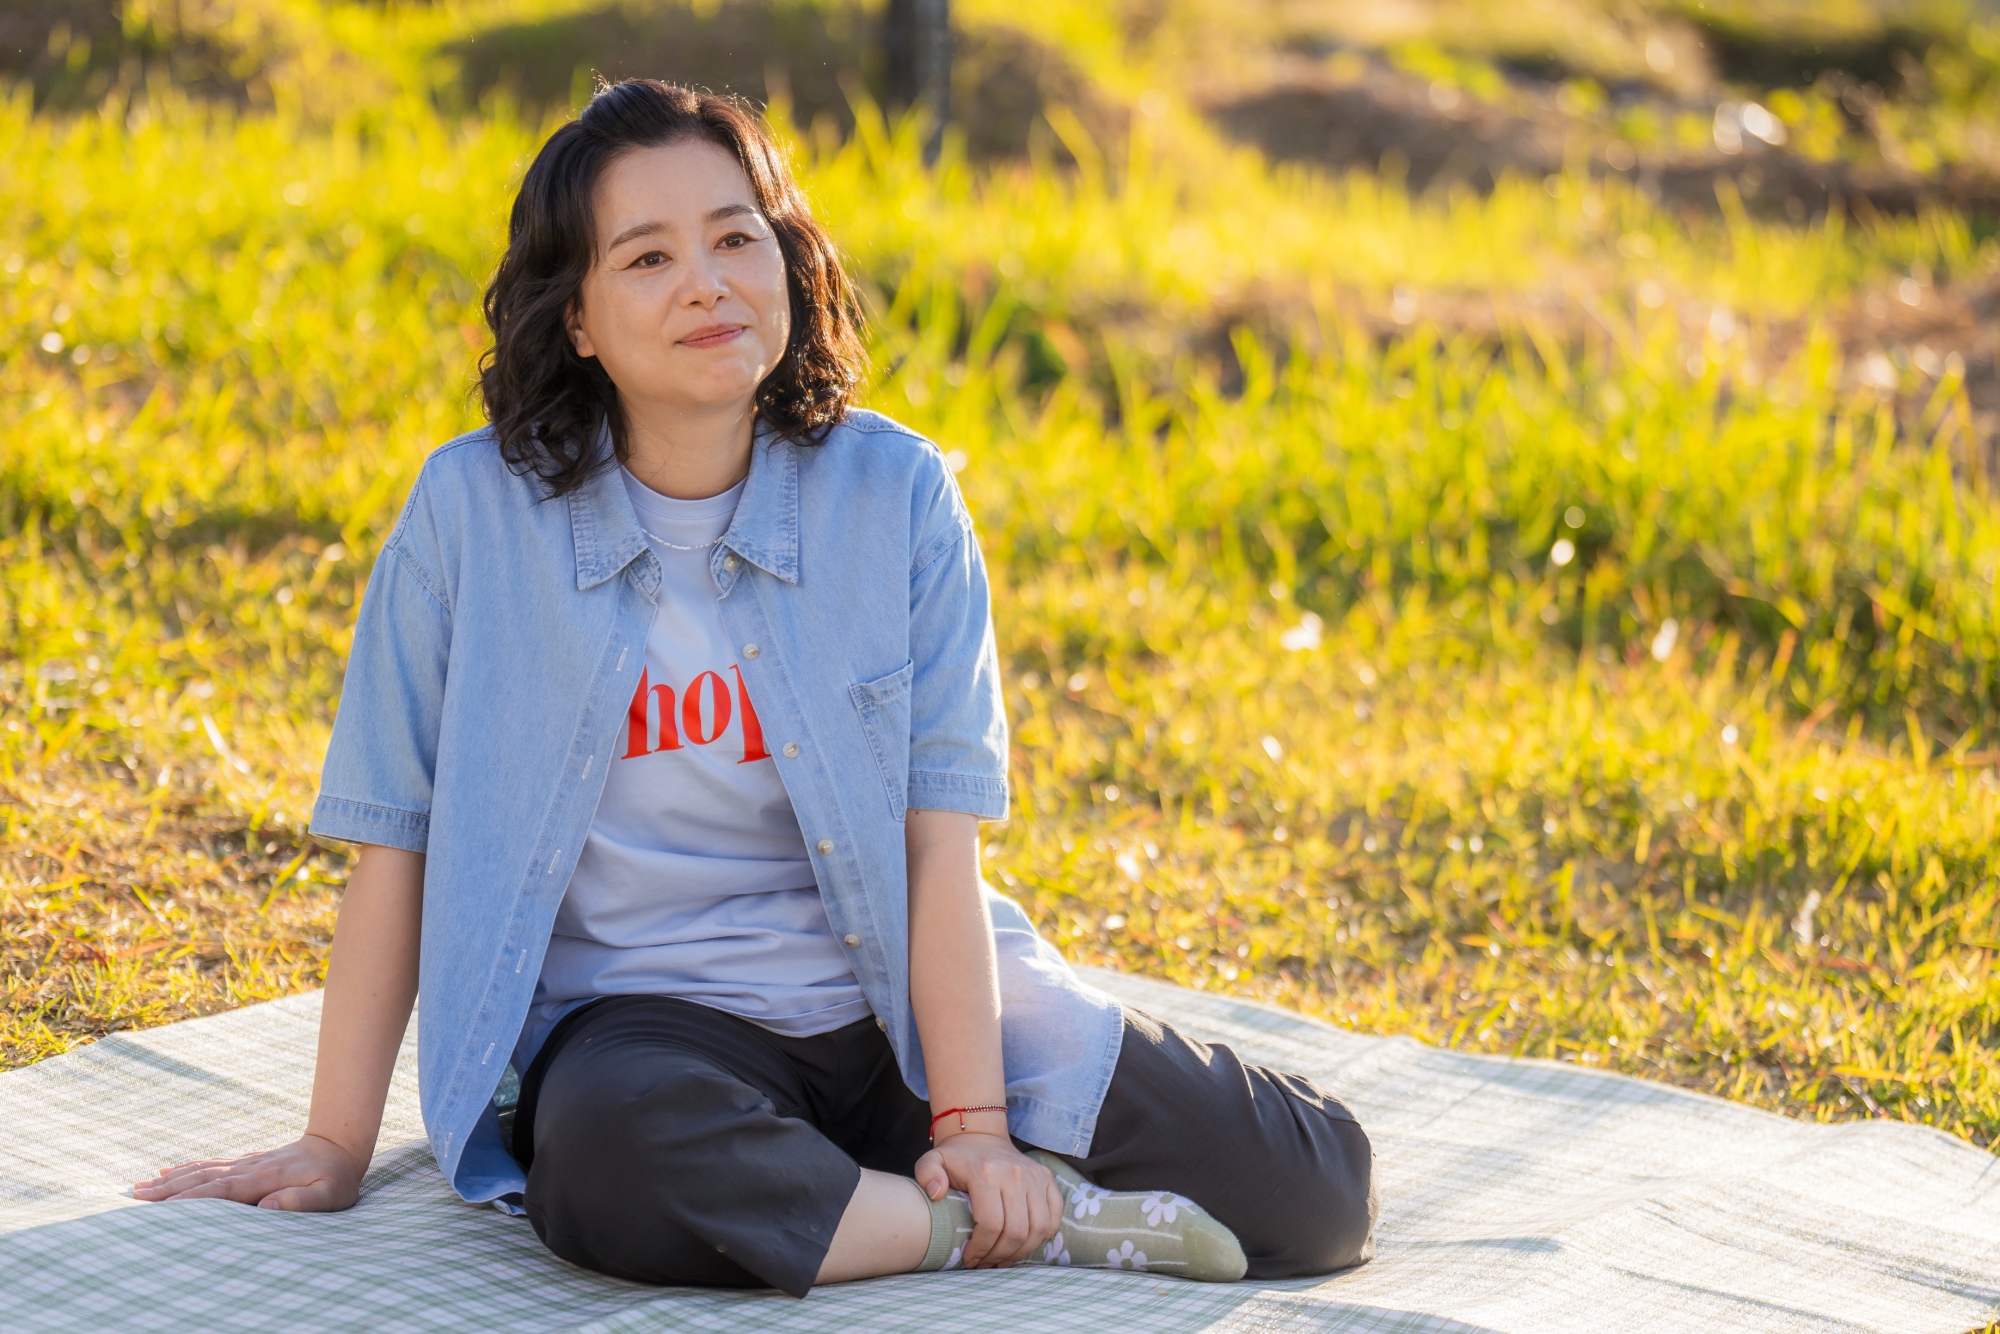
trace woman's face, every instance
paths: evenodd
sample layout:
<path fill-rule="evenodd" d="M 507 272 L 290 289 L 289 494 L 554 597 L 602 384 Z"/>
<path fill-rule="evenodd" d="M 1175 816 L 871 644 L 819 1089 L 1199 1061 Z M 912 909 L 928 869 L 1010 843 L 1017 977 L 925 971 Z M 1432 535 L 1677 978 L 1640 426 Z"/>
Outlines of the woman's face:
<path fill-rule="evenodd" d="M 596 240 L 594 262 L 582 288 L 570 332 L 579 355 L 598 358 L 629 409 L 643 406 L 704 412 L 749 406 L 757 387 L 782 357 L 791 329 L 785 262 L 772 228 L 758 208 L 747 177 L 733 154 L 703 139 L 623 153 L 602 172 L 595 188 Z"/>

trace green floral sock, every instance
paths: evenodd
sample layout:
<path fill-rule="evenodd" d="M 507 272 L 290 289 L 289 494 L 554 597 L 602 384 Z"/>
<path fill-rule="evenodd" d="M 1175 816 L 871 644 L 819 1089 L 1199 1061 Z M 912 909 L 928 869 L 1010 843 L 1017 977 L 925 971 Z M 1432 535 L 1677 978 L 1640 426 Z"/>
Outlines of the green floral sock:
<path fill-rule="evenodd" d="M 1029 1155 L 1054 1172 L 1066 1202 L 1060 1232 L 1030 1264 L 1144 1271 L 1214 1282 L 1230 1282 L 1242 1278 L 1247 1265 L 1240 1244 L 1231 1232 L 1188 1199 L 1169 1192 L 1109 1192 L 1087 1181 L 1067 1162 L 1039 1149 Z M 930 1201 L 932 1239 L 918 1272 L 959 1268 L 974 1223 L 967 1196 L 953 1189 L 940 1200 Z"/>
<path fill-rule="evenodd" d="M 931 1218 L 931 1238 L 926 1255 L 917 1268 L 917 1273 L 960 1268 L 964 1247 L 973 1230 L 974 1224 L 968 1197 L 960 1191 L 949 1189 L 941 1199 L 931 1200 L 926 1196 Z"/>
<path fill-rule="evenodd" d="M 1050 1265 L 1146 1271 L 1211 1282 L 1232 1282 L 1242 1278 L 1248 1265 L 1236 1236 L 1191 1200 L 1167 1191 L 1111 1192 L 1086 1180 L 1074 1167 L 1056 1155 L 1037 1149 L 1028 1154 L 1053 1172 L 1066 1200 L 1061 1231 L 1045 1248 L 1043 1260 Z"/>

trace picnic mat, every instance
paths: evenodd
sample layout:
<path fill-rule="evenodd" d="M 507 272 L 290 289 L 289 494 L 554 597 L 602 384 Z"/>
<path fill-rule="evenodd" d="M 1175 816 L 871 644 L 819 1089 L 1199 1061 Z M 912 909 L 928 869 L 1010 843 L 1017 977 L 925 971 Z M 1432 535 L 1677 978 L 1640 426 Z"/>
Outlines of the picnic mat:
<path fill-rule="evenodd" d="M 820 1289 L 801 1301 L 773 1294 L 642 1288 L 571 1268 L 544 1252 L 526 1221 L 456 1200 L 420 1138 L 412 1045 L 406 1045 L 362 1203 L 342 1215 L 283 1215 L 218 1201 L 139 1205 L 121 1194 L 130 1182 L 175 1159 L 251 1151 L 297 1135 L 306 1111 L 320 998 L 309 994 L 124 1036 L 0 1076 L 0 1326 L 7 1330 L 726 1331 L 942 1330 L 958 1334 L 1048 1330 L 1521 1332 L 1821 1330 L 1959 1334 L 1984 1324 L 2000 1300 L 2000 1171 L 1991 1155 L 1939 1132 L 1888 1122 L 1815 1126 L 1659 1085 L 1555 1063 L 1478 1057 L 1345 1032 L 1280 1010 L 1101 972 L 1090 979 L 1123 999 L 1260 1062 L 1309 1075 L 1350 1103 L 1375 1142 L 1383 1205 L 1375 1262 L 1329 1279 L 1210 1286 L 1138 1274 L 1032 1268 L 901 1277 Z"/>

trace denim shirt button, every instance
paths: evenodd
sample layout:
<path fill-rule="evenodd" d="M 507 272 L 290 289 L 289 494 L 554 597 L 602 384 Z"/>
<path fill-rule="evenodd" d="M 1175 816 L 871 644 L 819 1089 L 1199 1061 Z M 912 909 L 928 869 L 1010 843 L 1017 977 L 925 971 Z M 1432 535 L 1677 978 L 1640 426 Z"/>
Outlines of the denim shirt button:
<path fill-rule="evenodd" d="M 850 948 L 859 946 L 861 942 L 860 937 L 854 934 L 849 934 L 844 937 L 844 943 Z"/>
<path fill-rule="evenodd" d="M 746 658 L 750 659 L 754 659 L 758 657 L 760 652 L 759 646 L 754 643 L 749 643 L 744 646 L 743 653 Z"/>
<path fill-rule="evenodd" d="M 817 842 L 817 850 L 823 855 L 832 853 L 834 846 L 832 840 L 823 838 Z"/>
<path fill-rule="evenodd" d="M 787 743 L 783 748 L 783 754 L 788 758 L 795 758 L 798 756 L 800 749 L 796 743 Z"/>
<path fill-rule="evenodd" d="M 738 567 L 740 563 L 739 558 L 735 554 L 730 554 L 725 557 L 722 564 L 725 571 L 735 571 Z"/>

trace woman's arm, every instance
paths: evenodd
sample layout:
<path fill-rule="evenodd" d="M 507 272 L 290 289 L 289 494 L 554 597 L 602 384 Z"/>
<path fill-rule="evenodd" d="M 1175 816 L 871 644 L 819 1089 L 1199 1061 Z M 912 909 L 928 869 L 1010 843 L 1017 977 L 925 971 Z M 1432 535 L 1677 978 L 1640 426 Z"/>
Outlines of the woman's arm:
<path fill-rule="evenodd" d="M 240 1158 L 196 1161 L 163 1170 L 155 1180 L 134 1186 L 133 1197 L 144 1200 L 217 1197 L 284 1210 L 324 1211 L 349 1208 L 358 1198 L 360 1181 L 373 1154 L 394 1065 L 417 992 L 424 856 L 395 848 L 365 845 L 342 899 L 334 937 L 323 1004 L 314 1086 L 307 1128 L 294 1144 Z"/>
<path fill-rule="evenodd" d="M 911 1000 L 922 1048 L 933 1114 L 960 1107 L 1003 1106 L 1006 1102 L 1000 1027 L 1001 1005 L 993 935 L 979 880 L 976 817 L 955 812 L 910 810 L 906 825 L 909 895 Z M 916 1180 L 934 1200 L 954 1186 L 969 1195 L 976 1227 L 963 1255 L 966 1267 L 1003 1266 L 1025 1259 L 1057 1232 L 1062 1208 L 1060 1191 L 1049 1172 L 1017 1151 L 1008 1136 L 1006 1112 L 967 1112 L 946 1117 L 935 1125 L 935 1148 L 917 1163 Z"/>

